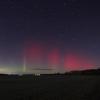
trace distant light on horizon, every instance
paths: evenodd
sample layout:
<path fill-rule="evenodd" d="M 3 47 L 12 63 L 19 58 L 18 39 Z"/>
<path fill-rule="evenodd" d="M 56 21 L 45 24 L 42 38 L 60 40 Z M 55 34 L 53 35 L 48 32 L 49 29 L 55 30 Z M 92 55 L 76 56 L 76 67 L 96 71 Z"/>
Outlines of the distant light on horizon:
<path fill-rule="evenodd" d="M 59 73 L 63 73 L 67 72 L 74 71 L 74 70 L 63 70 L 59 71 L 58 69 L 50 69 L 48 68 L 44 69 L 46 68 L 42 68 L 38 69 L 40 68 L 35 68 L 35 65 L 34 67 L 30 69 L 28 65 L 27 68 L 26 72 L 23 72 L 23 69 L 19 68 L 19 69 L 14 68 L 10 68 L 4 67 L 0 68 L 0 74 L 20 74 L 18 75 L 27 74 L 50 74 Z M 91 68 L 84 69 L 84 67 L 83 65 L 83 69 L 78 69 L 77 71 L 79 71 L 91 69 Z M 94 67 L 96 66 L 92 66 L 92 69 L 97 69 L 100 67 L 96 68 Z M 22 66 L 21 66 L 22 68 L 24 67 Z M 76 70 L 75 70 L 75 71 L 76 71 Z"/>

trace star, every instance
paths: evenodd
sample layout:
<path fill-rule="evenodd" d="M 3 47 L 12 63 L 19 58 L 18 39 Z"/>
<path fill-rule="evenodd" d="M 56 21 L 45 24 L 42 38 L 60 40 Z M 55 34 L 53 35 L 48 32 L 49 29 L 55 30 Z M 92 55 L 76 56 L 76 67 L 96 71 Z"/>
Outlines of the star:
<path fill-rule="evenodd" d="M 67 0 L 70 2 L 76 2 L 78 0 Z"/>
<path fill-rule="evenodd" d="M 65 3 L 64 1 L 64 8 L 67 4 L 66 1 Z"/>
<path fill-rule="evenodd" d="M 76 41 L 78 39 L 74 37 L 73 36 L 72 41 Z"/>
<path fill-rule="evenodd" d="M 35 3 L 34 8 L 38 9 L 40 7 L 36 4 Z"/>

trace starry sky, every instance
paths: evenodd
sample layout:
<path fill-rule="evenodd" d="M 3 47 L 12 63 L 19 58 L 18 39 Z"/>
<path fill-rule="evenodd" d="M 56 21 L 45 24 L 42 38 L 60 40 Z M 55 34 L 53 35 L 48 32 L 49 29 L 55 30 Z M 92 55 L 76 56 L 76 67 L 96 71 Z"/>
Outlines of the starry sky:
<path fill-rule="evenodd" d="M 98 68 L 100 64 L 99 59 L 100 61 L 100 27 L 99 29 L 100 23 L 100 1 L 98 0 L 0 0 L 0 68 L 2 69 L 6 69 L 6 73 L 9 68 L 9 72 L 12 70 L 17 72 L 17 73 L 22 71 L 23 69 L 22 67 L 24 63 L 25 62 L 27 67 L 26 71 L 31 69 L 31 71 L 35 68 L 41 69 L 43 68 L 46 72 L 46 69 L 53 68 L 57 71 L 61 71 L 76 70 L 92 68 Z M 25 57 L 26 61 L 26 63 L 24 60 Z"/>

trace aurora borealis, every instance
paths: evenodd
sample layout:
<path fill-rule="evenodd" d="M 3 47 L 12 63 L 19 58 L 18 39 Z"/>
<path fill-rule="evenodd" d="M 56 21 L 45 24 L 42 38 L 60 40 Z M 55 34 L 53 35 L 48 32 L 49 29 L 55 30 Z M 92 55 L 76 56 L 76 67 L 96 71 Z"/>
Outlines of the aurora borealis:
<path fill-rule="evenodd" d="M 26 47 L 25 48 L 24 56 L 26 56 L 26 59 L 28 60 L 26 60 L 28 68 L 30 69 L 30 67 L 33 67 L 34 70 L 34 66 L 36 69 L 36 67 L 41 69 L 43 68 L 47 68 L 56 69 L 59 71 L 62 69 L 63 70 L 69 71 L 74 70 L 90 69 L 94 67 L 95 65 L 95 64 L 92 59 L 79 53 L 72 51 L 74 50 L 67 52 L 67 49 L 63 56 L 62 57 L 63 50 L 61 53 L 61 48 L 55 47 L 48 50 L 48 49 L 45 45 L 37 43 L 30 43 L 30 47 L 29 45 Z M 42 64 L 42 67 L 41 66 Z"/>

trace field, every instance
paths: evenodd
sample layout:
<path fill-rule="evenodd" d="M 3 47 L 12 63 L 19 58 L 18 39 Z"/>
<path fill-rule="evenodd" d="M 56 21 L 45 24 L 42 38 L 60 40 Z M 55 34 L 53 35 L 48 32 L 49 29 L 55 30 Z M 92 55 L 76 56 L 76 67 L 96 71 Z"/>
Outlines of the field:
<path fill-rule="evenodd" d="M 100 95 L 100 76 L 98 75 L 49 75 L 33 76 L 29 75 L 23 76 L 5 76 L 1 75 L 0 78 L 0 100 L 99 100 Z"/>

